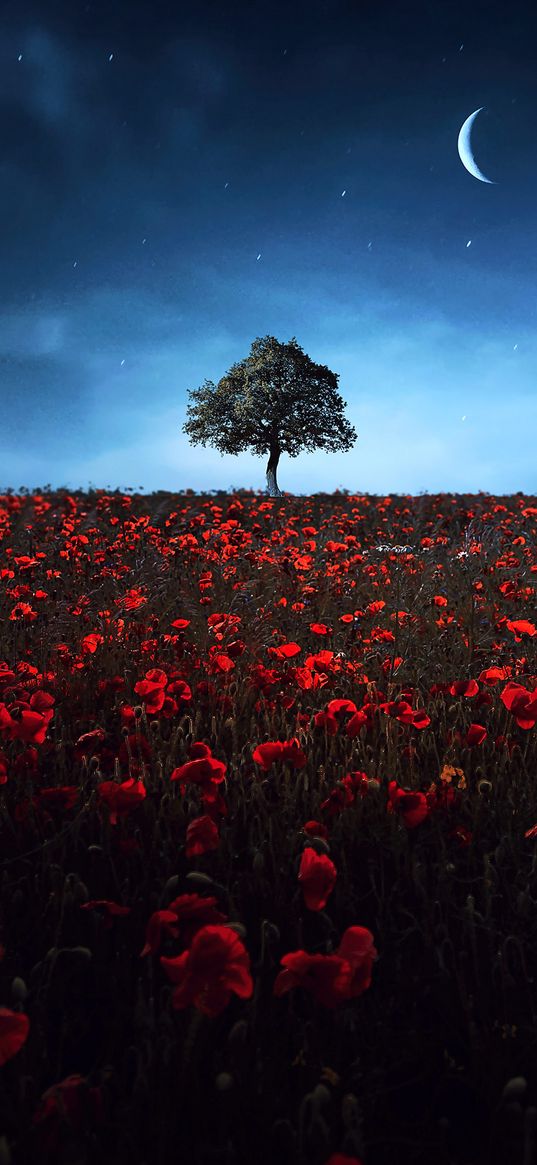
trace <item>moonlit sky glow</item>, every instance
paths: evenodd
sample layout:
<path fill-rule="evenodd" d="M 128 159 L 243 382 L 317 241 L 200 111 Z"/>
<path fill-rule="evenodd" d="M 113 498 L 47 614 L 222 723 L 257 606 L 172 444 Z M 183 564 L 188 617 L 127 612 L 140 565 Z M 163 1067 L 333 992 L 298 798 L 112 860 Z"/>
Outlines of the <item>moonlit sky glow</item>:
<path fill-rule="evenodd" d="M 180 428 L 186 419 L 187 390 L 219 377 L 248 354 L 255 336 L 296 340 L 311 358 L 340 374 L 339 389 L 359 438 L 351 453 L 282 455 L 278 471 L 279 488 L 298 494 L 342 488 L 358 492 L 537 492 L 537 225 L 537 72 L 537 15 L 526 0 L 404 0 L 254 0 L 250 2 L 111 0 L 8 0 L 3 10 L 0 49 L 0 175 L 2 308 L 0 314 L 0 487 L 139 488 L 154 490 L 265 488 L 265 461 L 248 453 L 233 457 L 190 444 Z M 456 143 L 465 117 L 482 106 L 470 136 L 477 165 L 495 184 L 477 181 L 462 165 Z"/>

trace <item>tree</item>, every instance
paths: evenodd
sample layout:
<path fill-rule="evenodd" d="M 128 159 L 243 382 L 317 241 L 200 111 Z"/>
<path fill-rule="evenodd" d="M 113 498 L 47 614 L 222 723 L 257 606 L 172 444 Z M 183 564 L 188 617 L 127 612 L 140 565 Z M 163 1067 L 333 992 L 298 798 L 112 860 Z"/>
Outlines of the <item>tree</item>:
<path fill-rule="evenodd" d="M 295 458 L 303 450 L 349 451 L 358 435 L 342 413 L 346 405 L 337 391 L 339 376 L 325 366 L 314 363 L 303 351 L 294 337 L 287 343 L 281 343 L 272 336 L 254 339 L 249 356 L 232 366 L 216 385 L 207 379 L 199 389 L 188 390 L 193 402 L 186 408 L 189 418 L 183 427 L 192 444 L 212 445 L 222 453 L 237 454 L 249 448 L 260 456 L 269 455 L 267 467 L 267 491 L 270 496 L 282 496 L 275 477 L 281 452 Z"/>

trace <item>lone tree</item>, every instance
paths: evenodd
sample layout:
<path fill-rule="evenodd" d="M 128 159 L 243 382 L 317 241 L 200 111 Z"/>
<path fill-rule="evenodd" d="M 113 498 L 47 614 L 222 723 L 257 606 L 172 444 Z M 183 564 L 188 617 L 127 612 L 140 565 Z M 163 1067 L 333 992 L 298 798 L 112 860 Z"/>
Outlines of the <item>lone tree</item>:
<path fill-rule="evenodd" d="M 339 376 L 325 366 L 314 363 L 303 351 L 294 337 L 287 343 L 281 343 L 272 336 L 254 339 L 249 356 L 234 365 L 216 386 L 207 379 L 200 388 L 188 392 L 193 401 L 187 408 L 189 418 L 183 427 L 192 444 L 210 444 L 224 454 L 237 454 L 249 448 L 260 456 L 269 455 L 267 467 L 267 491 L 270 496 L 283 496 L 275 478 L 281 452 L 295 458 L 303 450 L 349 451 L 358 435 L 342 413 L 346 405 L 337 391 Z"/>

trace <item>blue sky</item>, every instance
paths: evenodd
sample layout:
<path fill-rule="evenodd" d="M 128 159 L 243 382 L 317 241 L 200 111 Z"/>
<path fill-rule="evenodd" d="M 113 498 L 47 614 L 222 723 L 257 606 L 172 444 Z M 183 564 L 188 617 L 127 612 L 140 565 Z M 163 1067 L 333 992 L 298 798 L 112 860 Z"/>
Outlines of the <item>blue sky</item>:
<path fill-rule="evenodd" d="M 536 493 L 537 252 L 534 213 L 537 167 L 532 144 L 537 102 L 533 63 L 536 21 L 515 3 L 506 17 L 501 6 L 409 3 L 403 15 L 394 3 L 297 3 L 295 12 L 264 5 L 229 4 L 227 22 L 218 6 L 203 0 L 187 16 L 168 3 L 117 5 L 112 16 L 100 5 L 73 6 L 58 2 L 46 10 L 29 2 L 8 14 L 0 55 L 0 106 L 2 223 L 0 346 L 0 486 L 183 489 L 265 488 L 265 463 L 247 452 L 235 457 L 191 445 L 183 432 L 189 389 L 218 378 L 246 355 L 255 336 L 295 337 L 308 356 L 339 374 L 339 389 L 359 438 L 352 452 L 281 455 L 279 487 L 297 494 L 336 489 L 376 493 L 462 492 Z M 472 135 L 476 160 L 497 185 L 481 183 L 467 172 L 457 154 L 457 136 L 464 118 L 483 105 Z"/>

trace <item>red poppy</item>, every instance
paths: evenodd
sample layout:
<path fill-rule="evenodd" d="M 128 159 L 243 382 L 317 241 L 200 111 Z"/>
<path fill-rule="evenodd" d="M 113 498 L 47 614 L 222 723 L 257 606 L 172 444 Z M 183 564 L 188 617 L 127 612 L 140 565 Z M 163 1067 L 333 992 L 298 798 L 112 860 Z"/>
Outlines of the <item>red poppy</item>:
<path fill-rule="evenodd" d="M 449 693 L 454 696 L 459 695 L 467 697 L 472 697 L 477 695 L 479 691 L 479 687 L 477 683 L 474 679 L 455 681 L 448 688 Z"/>
<path fill-rule="evenodd" d="M 289 762 L 297 770 L 304 768 L 307 763 L 307 758 L 295 737 L 286 742 L 277 741 L 270 741 L 257 746 L 252 753 L 252 759 L 263 767 L 264 771 L 268 771 L 273 763 L 279 760 L 284 763 Z"/>
<path fill-rule="evenodd" d="M 57 1154 L 60 1148 L 60 1130 L 63 1122 L 67 1121 L 71 1128 L 79 1131 L 92 1129 L 95 1124 L 102 1124 L 104 1117 L 104 1108 L 101 1087 L 90 1087 L 87 1079 L 79 1074 L 72 1074 L 60 1082 L 47 1089 L 42 1095 L 32 1119 L 32 1124 L 39 1129 L 39 1146 L 41 1151 Z"/>
<path fill-rule="evenodd" d="M 209 851 L 217 849 L 219 845 L 219 835 L 217 826 L 209 815 L 205 815 L 196 818 L 188 825 L 186 833 L 186 854 L 187 858 L 191 858 L 195 856 L 199 856 Z"/>
<path fill-rule="evenodd" d="M 215 905 L 218 900 L 213 896 L 203 897 L 198 894 L 182 894 L 169 904 L 168 910 L 174 913 L 180 926 L 180 935 L 186 946 L 190 945 L 193 935 L 202 927 L 210 924 L 214 925 L 227 922 L 227 916 L 217 909 Z"/>
<path fill-rule="evenodd" d="M 173 937 L 178 937 L 177 916 L 171 909 L 155 911 L 149 918 L 146 929 L 146 940 L 143 948 L 140 953 L 140 957 L 143 957 L 149 953 L 154 954 L 158 953 L 160 947 L 162 932 L 163 930 Z"/>
<path fill-rule="evenodd" d="M 209 926 L 201 927 L 194 937 L 190 948 L 177 958 L 172 959 L 161 957 L 160 961 L 170 980 L 176 985 L 172 995 L 172 1004 L 175 1009 L 181 1009 L 194 1003 L 202 1013 L 212 1018 L 221 1013 L 228 1004 L 232 992 L 245 999 L 252 997 L 254 987 L 250 969 L 249 955 L 240 938 L 233 930 L 224 926 Z"/>
<path fill-rule="evenodd" d="M 396 811 L 400 813 L 407 828 L 414 828 L 429 816 L 429 807 L 425 793 L 418 791 L 410 791 L 400 788 L 395 781 L 388 781 L 389 799 L 387 807 L 388 812 Z"/>
<path fill-rule="evenodd" d="M 522 634 L 526 634 L 532 637 L 537 635 L 537 629 L 534 624 L 526 620 L 520 620 L 510 621 L 508 620 L 506 624 L 508 630 L 513 631 L 515 635 L 515 642 L 521 642 Z"/>
<path fill-rule="evenodd" d="M 303 852 L 298 877 L 303 889 L 305 903 L 308 909 L 315 911 L 322 910 L 334 888 L 337 876 L 337 868 L 326 854 L 319 855 L 312 847 L 306 847 Z"/>
<path fill-rule="evenodd" d="M 467 747 L 474 747 L 480 745 L 487 738 L 487 730 L 481 724 L 473 723 L 468 726 L 465 743 Z"/>
<path fill-rule="evenodd" d="M 174 769 L 170 775 L 170 781 L 177 781 L 182 785 L 189 783 L 195 784 L 205 788 L 210 791 L 214 785 L 223 782 L 225 778 L 226 768 L 225 763 L 209 755 L 190 760 L 181 766 Z"/>
<path fill-rule="evenodd" d="M 131 778 L 122 783 L 114 781 L 101 782 L 97 787 L 98 794 L 102 802 L 108 806 L 111 824 L 115 825 L 119 816 L 125 815 L 138 806 L 147 794 L 145 786 L 141 781 Z"/>
<path fill-rule="evenodd" d="M 339 726 L 338 721 L 335 716 L 326 711 L 320 711 L 314 715 L 313 720 L 314 727 L 319 728 L 324 728 L 328 736 L 332 737 L 337 735 Z"/>
<path fill-rule="evenodd" d="M 15 1056 L 25 1043 L 29 1034 L 30 1022 L 28 1016 L 21 1012 L 16 1012 L 4 1007 L 0 1007 L 0 1066 L 4 1065 L 10 1059 Z"/>
<path fill-rule="evenodd" d="M 352 976 L 349 988 L 349 998 L 354 998 L 362 994 L 371 985 L 372 969 L 373 963 L 378 956 L 374 943 L 373 934 L 366 928 L 358 926 L 347 927 L 337 950 L 337 954 L 348 962 L 352 969 Z"/>
<path fill-rule="evenodd" d="M 65 786 L 41 789 L 38 795 L 39 802 L 46 807 L 57 807 L 63 810 L 67 810 L 73 808 L 77 802 L 80 796 L 80 788 L 77 786 Z"/>
<path fill-rule="evenodd" d="M 317 1002 L 328 1008 L 333 1008 L 345 1000 L 350 986 L 352 973 L 350 965 L 347 961 L 336 954 L 331 955 L 311 954 L 301 950 L 286 954 L 281 960 L 284 970 L 279 973 L 274 983 L 273 994 L 278 997 L 298 986 L 306 988 Z"/>
<path fill-rule="evenodd" d="M 529 691 L 518 683 L 510 681 L 500 694 L 500 699 L 513 715 L 519 727 L 526 730 L 533 728 L 537 721 L 537 693 Z"/>
<path fill-rule="evenodd" d="M 104 912 L 105 918 L 105 925 L 106 929 L 110 929 L 112 925 L 113 916 L 126 916 L 131 912 L 131 908 L 123 906 L 113 901 L 107 900 L 93 900 L 79 905 L 82 910 L 91 910 L 96 909 Z"/>
<path fill-rule="evenodd" d="M 328 838 L 328 828 L 323 824 L 314 820 L 307 821 L 303 827 L 304 832 L 310 836 L 324 838 L 326 841 Z"/>
<path fill-rule="evenodd" d="M 330 1154 L 331 1155 L 324 1165 L 364 1165 L 363 1160 L 354 1156 L 350 1156 L 338 1152 Z"/>

